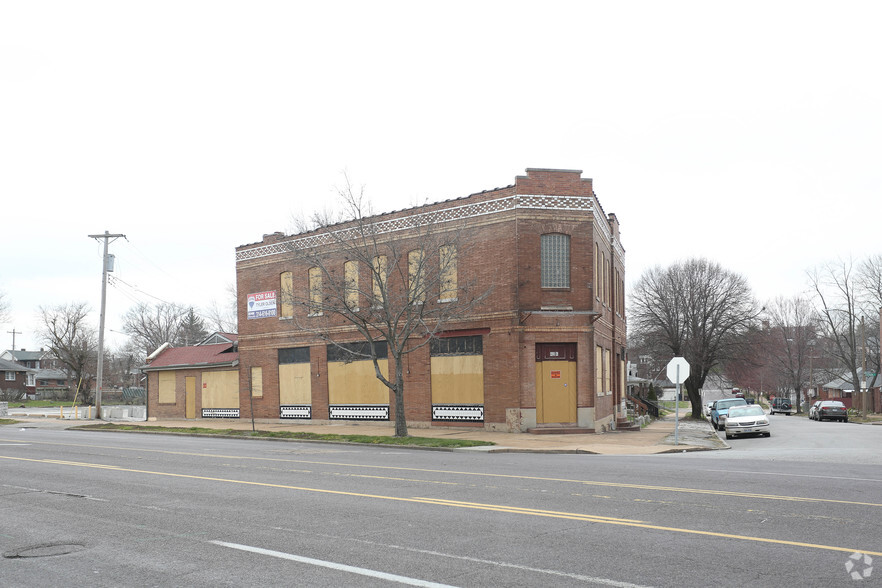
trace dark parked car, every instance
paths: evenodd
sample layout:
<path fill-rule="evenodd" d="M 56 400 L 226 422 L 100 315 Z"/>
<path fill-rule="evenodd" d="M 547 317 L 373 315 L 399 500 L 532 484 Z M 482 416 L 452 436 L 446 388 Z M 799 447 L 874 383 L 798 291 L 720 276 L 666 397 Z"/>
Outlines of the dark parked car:
<path fill-rule="evenodd" d="M 789 398 L 777 397 L 772 400 L 769 414 L 773 415 L 777 413 L 781 413 L 789 415 L 793 412 L 793 408 Z"/>
<path fill-rule="evenodd" d="M 839 401 L 821 401 L 814 404 L 810 413 L 810 417 L 818 421 L 829 420 L 838 420 L 842 422 L 847 422 L 848 418 L 847 409 L 843 403 Z"/>

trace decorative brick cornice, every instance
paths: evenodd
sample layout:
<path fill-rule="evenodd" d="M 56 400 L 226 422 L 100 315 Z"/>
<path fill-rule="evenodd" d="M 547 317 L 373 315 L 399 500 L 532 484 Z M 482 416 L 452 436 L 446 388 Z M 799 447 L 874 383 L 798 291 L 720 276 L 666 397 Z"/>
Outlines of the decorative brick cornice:
<path fill-rule="evenodd" d="M 428 226 L 480 217 L 503 212 L 524 209 L 536 209 L 541 210 L 595 212 L 601 210 L 594 197 L 545 195 L 514 195 L 512 196 L 424 212 L 372 222 L 368 225 L 372 235 L 386 234 Z M 343 241 L 358 237 L 358 227 L 345 226 L 337 230 L 330 230 L 293 237 L 287 240 L 238 250 L 236 254 L 236 262 L 266 257 L 289 252 L 295 249 L 310 248 L 330 245 L 335 242 Z M 606 219 L 602 214 L 594 220 L 609 242 L 613 239 Z M 615 246 L 621 256 L 624 254 L 617 242 Z"/>

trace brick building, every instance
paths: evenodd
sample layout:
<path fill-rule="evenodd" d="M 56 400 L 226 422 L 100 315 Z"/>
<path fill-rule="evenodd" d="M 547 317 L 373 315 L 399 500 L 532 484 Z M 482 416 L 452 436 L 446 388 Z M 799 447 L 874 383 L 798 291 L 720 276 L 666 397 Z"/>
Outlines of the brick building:
<path fill-rule="evenodd" d="M 139 369 L 147 375 L 147 418 L 210 418 L 238 416 L 238 410 L 232 411 L 226 408 L 239 403 L 239 355 L 236 348 L 236 336 L 228 333 L 214 333 L 203 341 L 193 346 L 175 348 L 165 344 L 151 354 L 147 359 L 147 364 Z"/>
<path fill-rule="evenodd" d="M 467 246 L 452 253 L 455 263 L 444 279 L 450 291 L 426 298 L 425 305 L 442 305 L 456 298 L 457 285 L 474 284 L 493 289 L 468 315 L 448 324 L 430 342 L 405 356 L 405 401 L 408 426 L 482 426 L 490 430 L 519 431 L 548 428 L 604 431 L 614 427 L 625 389 L 624 251 L 615 214 L 605 214 L 592 188 L 592 181 L 573 170 L 529 169 L 514 184 L 460 198 L 367 218 L 389 244 L 413 238 L 412 227 L 427 225 L 466 236 Z M 308 327 L 313 316 L 308 307 L 286 303 L 284 292 L 302 292 L 307 302 L 320 278 L 291 254 L 292 249 L 331 247 L 320 231 L 289 236 L 276 233 L 236 249 L 237 290 L 239 294 L 239 398 L 223 408 L 225 414 L 258 419 L 349 420 L 388 420 L 395 414 L 389 391 L 375 377 L 372 361 L 355 361 L 345 352 L 365 340 L 355 329 L 342 322 L 329 327 L 336 346 Z M 340 256 L 339 267 L 358 284 L 366 269 Z M 370 304 L 356 295 L 353 304 Z M 391 358 L 380 367 L 392 370 Z"/>

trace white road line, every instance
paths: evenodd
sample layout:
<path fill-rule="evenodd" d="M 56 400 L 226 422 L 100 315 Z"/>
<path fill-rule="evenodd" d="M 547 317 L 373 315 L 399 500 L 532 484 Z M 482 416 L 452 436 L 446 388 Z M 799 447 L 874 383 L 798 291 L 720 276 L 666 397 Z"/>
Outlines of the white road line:
<path fill-rule="evenodd" d="M 371 577 L 414 586 L 442 588 L 451 588 L 450 585 L 435 583 L 393 574 L 321 560 L 255 547 L 212 540 L 208 543 L 240 550 L 298 562 Z"/>
<path fill-rule="evenodd" d="M 509 568 L 536 573 L 562 577 L 588 583 L 621 588 L 651 588 L 651 587 L 605 578 L 594 577 L 585 575 L 523 565 L 458 555 L 435 551 L 378 542 L 369 540 L 326 534 L 321 534 L 317 536 L 340 541 L 344 540 L 362 544 L 405 551 L 409 552 L 470 562 L 499 567 Z M 273 529 L 286 532 L 307 534 L 303 531 L 282 527 L 273 527 Z"/>
<path fill-rule="evenodd" d="M 743 471 L 727 469 L 707 469 L 703 471 L 714 472 L 737 473 L 756 475 L 770 475 L 786 477 L 798 477 L 815 478 L 841 480 L 875 482 L 882 482 L 882 479 L 848 477 L 838 476 L 811 475 L 809 474 L 798 474 L 774 472 Z"/>

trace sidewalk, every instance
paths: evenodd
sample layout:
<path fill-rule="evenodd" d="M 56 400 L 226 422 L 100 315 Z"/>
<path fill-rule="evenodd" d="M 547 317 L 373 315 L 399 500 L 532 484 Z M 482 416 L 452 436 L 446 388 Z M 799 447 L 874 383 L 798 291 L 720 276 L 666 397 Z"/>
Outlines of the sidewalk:
<path fill-rule="evenodd" d="M 673 416 L 653 422 L 638 432 L 611 432 L 600 434 L 546 434 L 540 435 L 491 432 L 480 429 L 462 428 L 409 428 L 410 436 L 492 441 L 494 446 L 457 449 L 457 451 L 502 452 L 577 453 L 607 455 L 644 455 L 725 449 L 730 447 L 717 436 L 707 421 L 680 420 L 678 434 L 679 444 L 675 445 L 674 424 Z M 354 423 L 341 423 L 315 425 L 273 421 L 255 423 L 255 429 L 265 431 L 291 431 L 333 434 L 393 435 L 392 424 Z M 225 419 L 213 419 L 209 421 L 175 420 L 135 421 L 121 419 L 112 421 L 120 424 L 168 427 L 185 427 L 200 426 L 241 430 L 251 430 L 251 420 Z M 59 428 L 68 428 L 98 421 L 80 420 L 61 420 L 57 418 L 42 418 L 17 414 L 10 410 L 10 417 L 32 426 Z M 688 414 L 683 412 L 680 419 Z"/>

